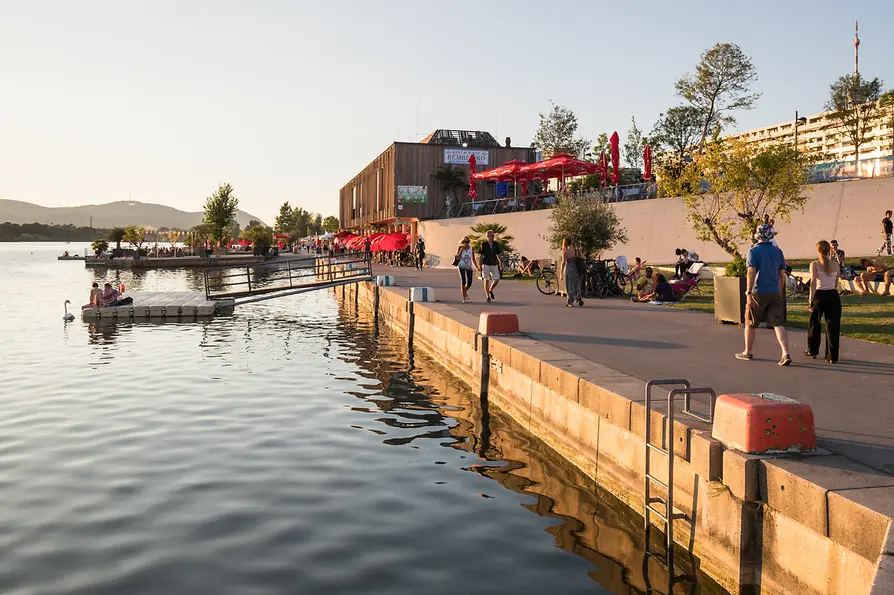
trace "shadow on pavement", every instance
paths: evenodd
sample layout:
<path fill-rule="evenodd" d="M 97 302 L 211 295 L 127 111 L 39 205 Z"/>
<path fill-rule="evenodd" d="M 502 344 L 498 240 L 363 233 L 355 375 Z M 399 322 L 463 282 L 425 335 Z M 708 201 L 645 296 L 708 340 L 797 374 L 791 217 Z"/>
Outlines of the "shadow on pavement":
<path fill-rule="evenodd" d="M 533 338 L 548 341 L 562 341 L 572 343 L 582 343 L 621 347 L 627 347 L 649 349 L 677 349 L 685 346 L 677 343 L 634 339 L 626 339 L 591 336 L 587 336 L 551 333 L 538 333 L 527 333 Z"/>

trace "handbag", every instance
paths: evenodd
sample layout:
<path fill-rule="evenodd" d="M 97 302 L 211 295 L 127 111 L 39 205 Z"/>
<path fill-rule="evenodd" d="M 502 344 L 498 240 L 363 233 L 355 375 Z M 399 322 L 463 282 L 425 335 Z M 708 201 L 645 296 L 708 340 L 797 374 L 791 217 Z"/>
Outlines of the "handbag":
<path fill-rule="evenodd" d="M 586 271 L 586 264 L 584 260 L 577 249 L 575 249 L 575 264 L 578 274 L 583 275 Z"/>
<path fill-rule="evenodd" d="M 453 266 L 455 267 L 459 265 L 460 259 L 459 255 L 456 255 L 454 258 L 452 267 Z"/>

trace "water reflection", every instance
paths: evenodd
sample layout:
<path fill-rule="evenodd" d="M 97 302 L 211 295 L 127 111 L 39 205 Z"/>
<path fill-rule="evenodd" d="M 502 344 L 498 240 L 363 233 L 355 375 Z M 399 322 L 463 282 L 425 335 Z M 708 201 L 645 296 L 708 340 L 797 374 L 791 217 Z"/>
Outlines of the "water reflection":
<path fill-rule="evenodd" d="M 386 444 L 404 446 L 422 439 L 436 438 L 444 446 L 466 452 L 475 457 L 465 469 L 496 482 L 515 493 L 534 496 L 533 502 L 521 505 L 535 514 L 559 521 L 546 530 L 554 537 L 556 547 L 581 557 L 595 565 L 589 576 L 611 594 L 666 593 L 667 570 L 656 558 L 644 558 L 646 547 L 642 518 L 537 439 L 528 434 L 510 418 L 450 376 L 429 357 L 406 348 L 396 349 L 394 343 L 405 343 L 405 339 L 393 336 L 387 329 L 381 329 L 381 341 L 363 341 L 362 335 L 375 325 L 369 313 L 356 311 L 352 303 L 341 302 L 340 306 L 345 332 L 358 349 L 356 356 L 348 358 L 369 372 L 381 385 L 381 395 L 372 396 L 359 392 L 351 393 L 373 409 L 389 415 L 375 419 L 389 428 L 389 436 L 395 428 L 407 431 L 402 436 L 385 439 Z M 679 582 L 673 592 L 707 595 L 725 595 L 725 591 L 707 577 L 699 576 L 697 582 Z M 661 533 L 651 530 L 651 551 L 661 551 Z M 686 562 L 690 569 L 696 567 L 697 561 L 690 557 Z"/>

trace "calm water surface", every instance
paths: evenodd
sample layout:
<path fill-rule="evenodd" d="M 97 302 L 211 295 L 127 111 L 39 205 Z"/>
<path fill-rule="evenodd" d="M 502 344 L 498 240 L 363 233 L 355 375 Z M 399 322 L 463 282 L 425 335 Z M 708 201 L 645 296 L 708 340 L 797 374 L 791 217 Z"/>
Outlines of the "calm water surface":
<path fill-rule="evenodd" d="M 400 338 L 374 326 L 370 318 L 325 291 L 239 307 L 232 316 L 201 322 L 100 325 L 62 322 L 62 302 L 84 303 L 92 280 L 120 281 L 132 290 L 201 289 L 201 275 L 190 271 L 92 272 L 81 263 L 54 260 L 64 249 L 81 253 L 80 244 L 0 244 L 0 334 L 4 339 L 0 409 L 0 592 L 7 594 L 58 594 L 503 593 L 641 593 L 642 521 L 497 412 L 482 412 L 478 399 L 421 355 L 410 355 Z M 702 579 L 697 592 L 721 593 Z"/>

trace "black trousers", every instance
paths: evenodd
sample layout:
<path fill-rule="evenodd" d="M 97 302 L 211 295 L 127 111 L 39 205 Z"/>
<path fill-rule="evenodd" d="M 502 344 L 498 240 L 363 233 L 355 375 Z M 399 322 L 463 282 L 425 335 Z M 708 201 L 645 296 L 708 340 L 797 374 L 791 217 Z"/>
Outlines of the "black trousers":
<path fill-rule="evenodd" d="M 826 343 L 825 358 L 834 362 L 839 360 L 839 338 L 842 307 L 839 295 L 836 290 L 820 290 L 815 292 L 811 305 L 813 309 L 809 320 L 808 331 L 808 349 L 811 354 L 818 354 L 821 340 L 821 319 L 825 319 L 824 324 Z"/>

